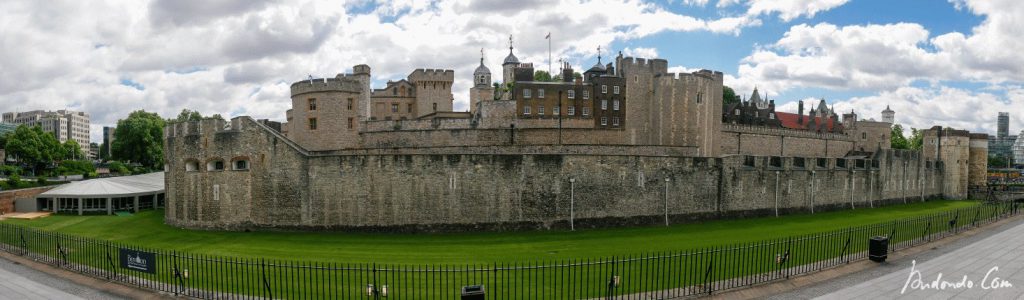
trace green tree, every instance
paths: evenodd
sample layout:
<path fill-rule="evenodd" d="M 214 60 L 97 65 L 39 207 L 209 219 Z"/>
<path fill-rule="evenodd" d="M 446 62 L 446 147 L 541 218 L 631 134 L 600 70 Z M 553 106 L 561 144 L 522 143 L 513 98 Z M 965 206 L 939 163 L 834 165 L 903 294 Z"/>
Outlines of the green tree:
<path fill-rule="evenodd" d="M 553 81 L 553 79 L 550 74 L 546 71 L 540 70 L 536 70 L 534 74 L 534 81 L 543 82 L 548 82 Z"/>
<path fill-rule="evenodd" d="M 199 111 L 195 110 L 190 110 L 186 108 L 182 110 L 176 118 L 175 121 L 180 122 L 195 121 L 199 121 L 203 119 L 203 117 Z"/>
<path fill-rule="evenodd" d="M 891 149 L 909 149 L 910 147 L 908 139 L 904 135 L 902 126 L 899 124 L 893 124 L 891 130 Z"/>
<path fill-rule="evenodd" d="M 723 85 L 723 107 L 740 101 L 740 98 L 731 87 Z"/>
<path fill-rule="evenodd" d="M 181 122 L 196 121 L 200 121 L 204 119 L 213 119 L 226 120 L 219 114 L 215 114 L 208 117 L 204 116 L 197 110 L 191 110 L 186 108 L 182 110 L 176 118 L 168 121 Z"/>
<path fill-rule="evenodd" d="M 90 161 L 84 160 L 66 160 L 61 162 L 60 162 L 56 171 L 60 175 L 86 175 L 95 172 L 95 167 Z"/>
<path fill-rule="evenodd" d="M 18 188 L 21 182 L 20 177 L 18 174 L 13 174 L 9 176 L 7 180 L 7 184 L 9 188 L 14 189 Z"/>
<path fill-rule="evenodd" d="M 123 175 L 130 175 L 130 172 L 128 168 L 122 163 L 117 161 L 113 161 L 108 164 L 108 169 L 113 173 L 117 173 Z"/>
<path fill-rule="evenodd" d="M 911 136 L 908 140 L 908 146 L 910 150 L 921 150 L 923 145 L 923 131 L 915 128 L 911 128 L 912 132 Z"/>
<path fill-rule="evenodd" d="M 99 147 L 99 158 L 101 161 L 105 161 L 109 159 L 108 152 L 107 148 L 108 150 L 109 145 L 106 143 L 102 143 Z"/>
<path fill-rule="evenodd" d="M 85 159 L 85 154 L 81 150 L 80 145 L 76 141 L 69 139 L 64 143 L 60 145 L 59 157 L 55 156 L 54 159 L 57 160 L 69 160 Z"/>
<path fill-rule="evenodd" d="M 1001 168 L 1006 167 L 1008 163 L 1006 158 L 1001 156 L 991 156 L 991 154 L 988 158 L 988 166 L 991 168 Z"/>
<path fill-rule="evenodd" d="M 163 129 L 166 122 L 158 115 L 140 110 L 131 113 L 127 118 L 118 121 L 112 146 L 114 159 L 139 163 L 145 167 L 152 169 L 162 168 L 163 162 Z"/>
<path fill-rule="evenodd" d="M 60 143 L 52 134 L 44 132 L 39 126 L 30 127 L 22 125 L 17 128 L 8 138 L 6 145 L 8 154 L 16 157 L 18 161 L 32 166 L 34 175 L 40 170 L 44 168 L 55 160 L 59 159 L 64 156 L 62 147 Z"/>

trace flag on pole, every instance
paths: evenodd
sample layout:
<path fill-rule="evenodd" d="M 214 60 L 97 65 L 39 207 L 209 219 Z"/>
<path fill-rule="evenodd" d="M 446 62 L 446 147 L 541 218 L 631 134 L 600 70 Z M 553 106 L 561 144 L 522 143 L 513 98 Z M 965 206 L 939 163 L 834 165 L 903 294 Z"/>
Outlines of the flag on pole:
<path fill-rule="evenodd" d="M 545 39 L 549 39 L 551 34 L 550 35 L 550 31 L 546 36 Z"/>

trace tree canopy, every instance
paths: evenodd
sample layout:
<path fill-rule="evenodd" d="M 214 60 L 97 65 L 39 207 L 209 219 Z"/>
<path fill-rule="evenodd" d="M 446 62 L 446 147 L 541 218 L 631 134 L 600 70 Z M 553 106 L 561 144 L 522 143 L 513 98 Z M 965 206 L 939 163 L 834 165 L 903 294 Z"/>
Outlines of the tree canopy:
<path fill-rule="evenodd" d="M 66 149 L 52 134 L 45 132 L 38 126 L 29 127 L 22 124 L 11 134 L 7 137 L 6 148 L 8 155 L 13 155 L 20 162 L 32 166 L 34 172 L 44 167 L 56 160 L 64 159 L 68 153 L 64 150 Z"/>
<path fill-rule="evenodd" d="M 147 168 L 154 169 L 163 167 L 163 131 L 165 124 L 165 120 L 155 113 L 151 113 L 140 110 L 131 113 L 126 119 L 119 120 L 115 132 L 115 138 L 111 145 L 114 159 L 138 163 Z"/>
<path fill-rule="evenodd" d="M 216 119 L 225 120 L 220 114 L 215 114 L 208 117 L 204 116 L 197 110 L 192 110 L 185 108 L 180 112 L 176 118 L 168 121 L 180 122 L 197 121 L 209 118 Z"/>
<path fill-rule="evenodd" d="M 723 85 L 723 107 L 740 101 L 740 98 L 731 87 Z"/>
<path fill-rule="evenodd" d="M 546 71 L 540 70 L 536 70 L 534 74 L 534 81 L 543 82 L 548 82 L 553 81 L 553 79 L 551 75 Z"/>
<path fill-rule="evenodd" d="M 898 124 L 893 124 L 890 138 L 891 142 L 891 149 L 921 150 L 923 143 L 923 132 L 915 128 L 911 128 L 911 135 L 909 138 L 905 137 L 902 125 Z"/>
<path fill-rule="evenodd" d="M 894 124 L 891 128 L 891 133 L 890 137 L 891 143 L 891 149 L 909 149 L 909 141 L 904 135 L 902 126 L 899 124 Z"/>

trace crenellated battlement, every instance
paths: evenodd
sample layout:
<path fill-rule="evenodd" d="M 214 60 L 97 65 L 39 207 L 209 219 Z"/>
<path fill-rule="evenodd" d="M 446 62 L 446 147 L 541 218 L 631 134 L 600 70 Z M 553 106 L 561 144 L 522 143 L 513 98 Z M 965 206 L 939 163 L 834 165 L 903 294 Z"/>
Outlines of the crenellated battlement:
<path fill-rule="evenodd" d="M 340 74 L 335 78 L 317 78 L 295 82 L 291 86 L 291 96 L 315 92 L 341 92 L 360 93 L 362 89 L 361 82 L 355 77 L 363 75 L 344 74 Z"/>
<path fill-rule="evenodd" d="M 241 130 L 243 126 L 243 118 L 249 117 L 235 117 L 229 121 L 213 118 L 207 118 L 199 121 L 173 122 L 166 125 L 164 129 L 164 138 L 181 137 L 193 135 L 210 136 L 217 133 L 224 132 L 232 132 Z"/>
<path fill-rule="evenodd" d="M 454 71 L 446 69 L 416 69 L 408 76 L 409 80 L 415 82 L 433 81 L 436 82 L 454 82 Z"/>
<path fill-rule="evenodd" d="M 667 73 L 668 63 L 666 59 L 654 58 L 650 59 L 644 58 L 624 57 L 618 60 L 619 68 L 623 70 L 629 69 L 642 68 L 648 69 L 655 74 L 663 74 Z"/>

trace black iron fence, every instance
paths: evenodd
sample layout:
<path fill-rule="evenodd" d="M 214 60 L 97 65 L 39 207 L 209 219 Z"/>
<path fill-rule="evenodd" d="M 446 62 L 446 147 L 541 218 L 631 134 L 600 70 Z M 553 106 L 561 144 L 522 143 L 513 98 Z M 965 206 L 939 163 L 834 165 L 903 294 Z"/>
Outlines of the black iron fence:
<path fill-rule="evenodd" d="M 163 292 L 205 299 L 380 299 L 458 299 L 466 286 L 480 286 L 488 299 L 576 299 L 667 298 L 706 295 L 719 291 L 783 279 L 867 258 L 869 238 L 876 236 L 888 236 L 890 251 L 903 249 L 955 234 L 965 229 L 992 222 L 1019 213 L 1015 203 L 986 204 L 929 215 L 831 231 L 756 242 L 691 250 L 589 259 L 478 265 L 411 265 L 308 262 L 226 257 L 153 249 L 38 230 L 0 222 L 0 250 L 85 274 Z"/>

